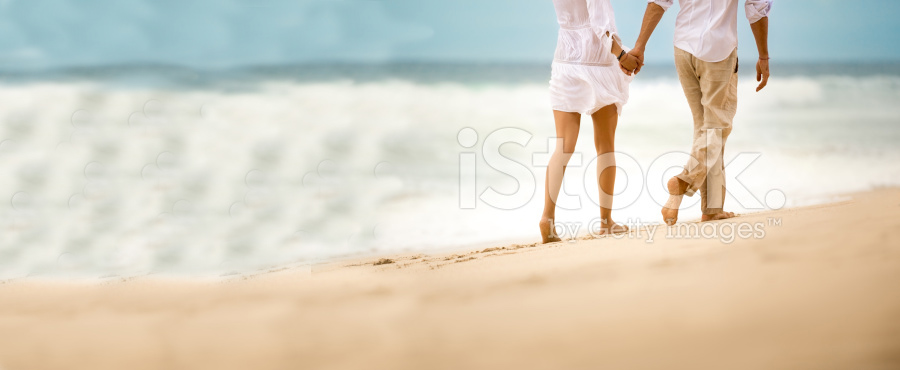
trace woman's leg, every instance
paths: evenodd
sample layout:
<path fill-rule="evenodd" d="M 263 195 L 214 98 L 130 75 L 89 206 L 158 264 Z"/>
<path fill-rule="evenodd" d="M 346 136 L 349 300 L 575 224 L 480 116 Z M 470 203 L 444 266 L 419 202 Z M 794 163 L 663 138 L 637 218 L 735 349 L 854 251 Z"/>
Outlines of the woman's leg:
<path fill-rule="evenodd" d="M 556 202 L 561 188 L 566 165 L 574 152 L 580 125 L 581 114 L 575 113 L 558 111 L 554 110 L 554 116 L 556 131 L 557 143 L 547 168 L 545 182 L 545 203 L 542 217 L 539 225 L 543 243 L 561 241 L 554 229 Z"/>
<path fill-rule="evenodd" d="M 594 130 L 594 141 L 597 154 L 598 187 L 600 198 L 600 215 L 603 228 L 599 233 L 615 233 L 627 231 L 627 227 L 614 223 L 611 218 L 616 172 L 616 164 L 614 155 L 615 147 L 614 143 L 618 117 L 616 105 L 610 105 L 600 109 L 592 115 Z"/>

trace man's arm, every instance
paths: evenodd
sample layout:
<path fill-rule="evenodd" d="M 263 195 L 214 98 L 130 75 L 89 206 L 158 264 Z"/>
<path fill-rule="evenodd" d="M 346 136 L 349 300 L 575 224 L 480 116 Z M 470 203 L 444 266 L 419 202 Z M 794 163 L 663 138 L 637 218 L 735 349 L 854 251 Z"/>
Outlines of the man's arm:
<path fill-rule="evenodd" d="M 645 47 L 650 37 L 660 21 L 666 9 L 655 3 L 648 3 L 648 5 L 644 15 L 640 33 L 633 49 L 629 53 L 638 59 L 639 63 L 638 67 L 634 70 L 635 74 L 639 72 L 643 63 Z"/>
<path fill-rule="evenodd" d="M 768 17 L 764 17 L 751 24 L 751 28 L 758 48 L 759 58 L 757 65 L 757 79 L 760 83 L 756 90 L 757 92 L 763 89 L 767 84 L 769 76 L 769 56 L 767 38 L 768 40 Z"/>
<path fill-rule="evenodd" d="M 771 10 L 774 0 L 746 0 L 745 3 L 746 14 L 756 41 L 759 54 L 759 59 L 757 65 L 757 79 L 760 83 L 756 90 L 758 92 L 766 86 L 769 76 L 769 69 L 768 34 L 768 16 Z"/>

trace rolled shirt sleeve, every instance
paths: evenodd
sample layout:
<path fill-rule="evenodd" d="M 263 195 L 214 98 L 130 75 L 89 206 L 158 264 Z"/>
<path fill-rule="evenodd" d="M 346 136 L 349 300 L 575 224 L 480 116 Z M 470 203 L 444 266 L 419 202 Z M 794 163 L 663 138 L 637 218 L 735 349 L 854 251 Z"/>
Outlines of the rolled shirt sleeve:
<path fill-rule="evenodd" d="M 768 16 L 771 10 L 772 6 L 774 0 L 747 0 L 745 3 L 745 9 L 746 15 L 748 19 L 751 24 L 755 23 L 761 19 Z"/>
<path fill-rule="evenodd" d="M 660 6 L 665 10 L 667 10 L 673 5 L 674 1 L 675 0 L 648 0 L 648 3 L 652 3 L 656 4 Z"/>
<path fill-rule="evenodd" d="M 625 48 L 620 37 L 617 33 L 614 18 L 613 10 L 608 0 L 587 0 L 587 8 L 590 19 L 591 27 L 594 32 L 601 41 L 601 48 L 606 52 L 610 52 L 613 40 Z"/>

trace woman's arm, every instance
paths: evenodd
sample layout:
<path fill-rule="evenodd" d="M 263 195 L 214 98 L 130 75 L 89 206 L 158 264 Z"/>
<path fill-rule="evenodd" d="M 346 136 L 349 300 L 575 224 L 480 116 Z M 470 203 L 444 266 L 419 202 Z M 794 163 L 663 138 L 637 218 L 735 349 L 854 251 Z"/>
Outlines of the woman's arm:
<path fill-rule="evenodd" d="M 624 54 L 621 59 L 619 57 L 625 50 L 623 46 L 619 42 L 616 38 L 610 36 L 609 32 L 607 32 L 607 37 L 610 37 L 611 41 L 611 47 L 610 51 L 619 61 L 619 65 L 621 70 L 628 75 L 632 75 L 633 71 L 639 67 L 640 63 L 637 58 L 629 54 Z"/>
<path fill-rule="evenodd" d="M 620 54 L 624 49 L 619 43 L 616 39 L 610 36 L 609 32 L 605 33 L 611 40 L 611 52 L 614 56 L 618 57 Z"/>
<path fill-rule="evenodd" d="M 614 31 L 614 23 L 612 19 L 612 10 L 608 0 L 587 0 L 587 9 L 589 14 L 591 25 L 598 37 L 606 37 L 609 41 L 609 50 L 612 55 L 618 59 L 621 54 L 625 50 L 618 35 Z M 631 75 L 634 70 L 639 67 L 638 62 L 635 58 L 625 55 L 620 60 L 620 69 L 626 74 Z"/>

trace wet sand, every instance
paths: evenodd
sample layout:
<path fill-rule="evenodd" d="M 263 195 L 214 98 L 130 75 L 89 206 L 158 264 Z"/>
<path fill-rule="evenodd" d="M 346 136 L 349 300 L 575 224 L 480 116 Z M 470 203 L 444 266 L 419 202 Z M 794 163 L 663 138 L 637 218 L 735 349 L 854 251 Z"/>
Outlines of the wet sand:
<path fill-rule="evenodd" d="M 214 280 L 169 279 L 153 277 L 87 282 L 8 281 L 0 285 L 0 369 L 441 369 L 486 368 L 548 369 L 569 368 L 764 369 L 900 369 L 900 189 L 886 189 L 852 195 L 850 200 L 834 204 L 746 215 L 735 220 L 765 232 L 724 244 L 721 237 L 667 238 L 668 228 L 659 227 L 648 244 L 648 236 L 592 239 L 543 245 L 512 245 L 440 255 L 395 255 Z M 729 229 L 722 221 L 711 223 L 718 232 Z"/>

